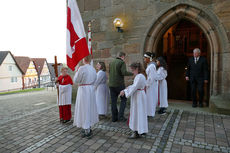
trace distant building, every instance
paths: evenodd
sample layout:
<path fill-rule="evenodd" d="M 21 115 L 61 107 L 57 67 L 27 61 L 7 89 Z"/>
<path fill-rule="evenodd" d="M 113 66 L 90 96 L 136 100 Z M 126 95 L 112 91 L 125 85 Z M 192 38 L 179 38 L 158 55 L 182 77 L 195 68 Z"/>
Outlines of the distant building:
<path fill-rule="evenodd" d="M 49 68 L 51 75 L 51 81 L 55 81 L 56 76 L 55 73 L 54 67 L 52 65 L 55 63 L 48 63 Z M 58 76 L 59 76 L 61 72 L 61 67 L 64 65 L 60 64 L 62 65 L 58 66 Z"/>
<path fill-rule="evenodd" d="M 23 73 L 19 66 L 17 64 L 14 57 L 10 51 L 0 51 L 0 92 L 11 90 L 15 90 L 20 89 L 23 87 L 22 78 Z"/>
<path fill-rule="evenodd" d="M 36 69 L 35 66 L 34 62 L 28 57 L 22 56 L 15 56 L 15 59 L 20 68 L 23 72 L 23 89 L 26 88 L 36 87 L 36 86 L 38 83 L 38 74 Z"/>
<path fill-rule="evenodd" d="M 37 70 L 38 74 L 38 75 L 40 78 L 40 82 L 41 86 L 46 86 L 50 81 L 51 83 L 51 75 L 48 65 L 47 60 L 44 58 L 32 58 L 30 59 L 34 62 L 36 70 Z"/>

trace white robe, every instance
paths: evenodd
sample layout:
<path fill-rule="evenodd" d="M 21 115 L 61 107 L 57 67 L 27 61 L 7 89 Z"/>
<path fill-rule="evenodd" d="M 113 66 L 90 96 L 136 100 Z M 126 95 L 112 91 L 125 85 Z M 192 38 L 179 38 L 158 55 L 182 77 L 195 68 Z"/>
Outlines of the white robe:
<path fill-rule="evenodd" d="M 148 116 L 152 116 L 153 117 L 155 116 L 156 108 L 158 100 L 158 81 L 154 78 L 156 77 L 156 73 L 157 73 L 155 64 L 149 64 L 147 67 L 146 71 L 147 77 L 146 89 L 147 105 L 147 112 Z"/>
<path fill-rule="evenodd" d="M 99 71 L 98 71 L 97 75 L 97 79 L 95 83 L 96 93 L 96 101 L 98 114 L 105 115 L 106 115 L 108 111 L 109 99 L 109 89 L 106 83 L 107 81 L 107 77 L 105 72 L 101 70 Z"/>
<path fill-rule="evenodd" d="M 135 77 L 133 85 L 131 85 L 124 90 L 125 91 L 125 95 L 127 98 L 131 96 L 130 111 L 129 126 L 132 131 L 136 131 L 140 134 L 147 133 L 148 131 L 147 111 L 147 104 L 146 95 L 144 89 L 146 85 L 146 80 L 144 75 L 143 74 L 139 74 Z"/>
<path fill-rule="evenodd" d="M 58 98 L 57 102 L 59 106 L 67 105 L 71 105 L 72 97 L 72 85 L 70 84 L 66 85 L 59 85 L 59 100 Z"/>
<path fill-rule="evenodd" d="M 87 64 L 85 65 L 80 67 L 79 69 L 76 73 L 74 77 L 74 82 L 79 85 L 77 93 L 77 95 L 75 107 L 74 120 L 73 125 L 75 125 L 84 129 L 88 129 L 96 123 L 99 122 L 96 103 L 95 89 L 94 84 L 97 78 L 96 71 L 91 65 Z"/>
<path fill-rule="evenodd" d="M 158 80 L 159 86 L 159 97 L 160 107 L 162 107 L 167 108 L 168 106 L 168 93 L 166 77 L 167 77 L 167 72 L 163 67 L 159 67 L 157 71 L 157 74 L 155 79 Z"/>

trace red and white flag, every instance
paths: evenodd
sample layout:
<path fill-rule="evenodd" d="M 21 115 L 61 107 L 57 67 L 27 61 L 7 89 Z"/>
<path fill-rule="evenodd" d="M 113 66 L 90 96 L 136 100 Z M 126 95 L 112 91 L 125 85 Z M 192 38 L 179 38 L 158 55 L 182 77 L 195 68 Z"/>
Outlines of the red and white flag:
<path fill-rule="evenodd" d="M 83 23 L 81 16 L 76 0 L 68 0 L 67 17 L 67 65 L 70 69 L 74 71 L 76 66 L 84 57 L 88 56 L 90 52 L 89 51 L 86 39 L 86 36 Z"/>

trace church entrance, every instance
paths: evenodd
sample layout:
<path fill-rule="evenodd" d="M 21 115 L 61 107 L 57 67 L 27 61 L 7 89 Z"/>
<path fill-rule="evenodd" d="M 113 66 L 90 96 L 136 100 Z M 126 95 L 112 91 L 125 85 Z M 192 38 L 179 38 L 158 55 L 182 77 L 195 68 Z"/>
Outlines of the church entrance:
<path fill-rule="evenodd" d="M 156 52 L 157 56 L 162 56 L 166 59 L 168 66 L 168 75 L 167 79 L 168 85 L 168 99 L 187 100 L 191 100 L 191 96 L 190 83 L 185 80 L 185 71 L 186 73 L 188 59 L 193 56 L 193 49 L 198 47 L 201 51 L 201 55 L 207 58 L 209 64 L 210 66 L 210 51 L 207 39 L 203 31 L 195 24 L 185 19 L 181 19 L 170 27 L 168 29 L 162 36 L 162 37 L 158 44 Z M 205 87 L 205 101 L 208 101 L 209 97 L 209 88 L 207 84 Z"/>

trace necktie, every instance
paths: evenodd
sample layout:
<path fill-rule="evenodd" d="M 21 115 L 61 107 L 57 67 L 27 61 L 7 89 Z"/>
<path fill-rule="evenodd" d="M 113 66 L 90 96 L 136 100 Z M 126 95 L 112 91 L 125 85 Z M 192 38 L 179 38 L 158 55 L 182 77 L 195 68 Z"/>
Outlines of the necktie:
<path fill-rule="evenodd" d="M 197 64 L 197 56 L 195 59 L 195 64 Z"/>

